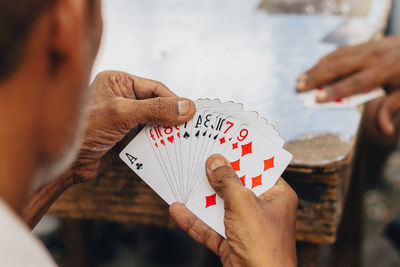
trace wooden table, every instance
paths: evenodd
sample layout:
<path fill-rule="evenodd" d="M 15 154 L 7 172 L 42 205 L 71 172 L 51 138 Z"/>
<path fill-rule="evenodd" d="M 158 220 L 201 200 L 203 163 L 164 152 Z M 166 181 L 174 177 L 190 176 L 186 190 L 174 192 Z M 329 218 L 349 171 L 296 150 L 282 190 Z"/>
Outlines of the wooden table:
<path fill-rule="evenodd" d="M 343 111 L 318 111 L 305 109 L 294 92 L 295 78 L 303 71 L 314 64 L 321 56 L 335 49 L 336 45 L 319 43 L 322 37 L 341 24 L 343 18 L 299 15 L 293 16 L 278 14 L 271 15 L 260 11 L 265 9 L 274 12 L 294 12 L 309 11 L 308 4 L 314 5 L 316 14 L 322 10 L 321 1 L 302 0 L 296 7 L 285 5 L 285 1 L 263 0 L 258 11 L 255 1 L 226 1 L 224 10 L 214 1 L 204 1 L 197 9 L 193 3 L 176 1 L 168 4 L 155 0 L 138 3 L 143 1 L 108 0 L 104 2 L 105 21 L 105 35 L 104 42 L 95 71 L 112 68 L 163 81 L 180 95 L 192 97 L 219 97 L 244 103 L 247 108 L 257 110 L 273 122 L 287 141 L 286 148 L 294 155 L 294 159 L 283 176 L 299 195 L 299 207 L 297 215 L 297 231 L 299 266 L 315 266 L 319 244 L 331 244 L 335 242 L 348 191 L 358 143 L 362 118 L 362 108 Z M 50 214 L 64 218 L 86 218 L 166 227 L 176 227 L 168 214 L 167 206 L 148 186 L 132 173 L 122 162 L 118 162 L 94 181 L 73 187 L 52 206 Z M 348 14 L 358 14 L 362 11 L 368 13 L 370 1 L 357 1 L 363 7 L 351 5 Z M 249 93 L 252 97 L 244 95 L 243 88 Z M 340 13 L 340 9 L 334 8 L 333 13 Z M 386 18 L 389 4 L 382 19 Z M 347 2 L 337 0 L 338 5 Z M 289 46 L 287 40 L 294 40 Z"/>

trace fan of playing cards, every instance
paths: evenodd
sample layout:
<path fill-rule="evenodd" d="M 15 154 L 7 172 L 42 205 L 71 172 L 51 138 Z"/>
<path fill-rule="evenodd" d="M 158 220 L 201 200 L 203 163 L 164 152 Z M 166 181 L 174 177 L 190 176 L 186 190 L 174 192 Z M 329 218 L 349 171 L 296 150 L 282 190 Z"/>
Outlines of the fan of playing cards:
<path fill-rule="evenodd" d="M 182 125 L 165 127 L 166 126 L 149 125 L 144 128 L 120 154 L 121 159 L 133 170 L 155 191 L 169 204 L 176 202 L 184 203 L 189 209 L 207 224 L 221 235 L 225 237 L 224 219 L 224 203 L 211 187 L 206 176 L 205 163 L 209 156 L 215 153 L 220 153 L 228 159 L 243 185 L 251 190 L 258 196 L 272 187 L 290 162 L 292 155 L 282 148 L 284 141 L 270 123 L 255 112 L 244 111 L 242 104 L 227 102 L 222 103 L 218 100 L 200 99 L 196 101 L 196 112 L 192 120 Z"/>

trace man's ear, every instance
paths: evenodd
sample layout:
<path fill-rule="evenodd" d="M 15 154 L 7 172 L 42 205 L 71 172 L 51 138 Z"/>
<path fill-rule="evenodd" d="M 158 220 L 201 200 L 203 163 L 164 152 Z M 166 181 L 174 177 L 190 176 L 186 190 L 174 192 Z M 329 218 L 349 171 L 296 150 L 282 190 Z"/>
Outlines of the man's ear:
<path fill-rule="evenodd" d="M 81 75 L 84 70 L 84 50 L 85 18 L 87 5 L 87 1 L 77 0 L 55 0 L 53 5 L 50 10 L 51 26 L 51 32 L 49 49 L 50 73 L 56 76 L 61 75 L 66 79 L 76 79 L 75 75 Z"/>

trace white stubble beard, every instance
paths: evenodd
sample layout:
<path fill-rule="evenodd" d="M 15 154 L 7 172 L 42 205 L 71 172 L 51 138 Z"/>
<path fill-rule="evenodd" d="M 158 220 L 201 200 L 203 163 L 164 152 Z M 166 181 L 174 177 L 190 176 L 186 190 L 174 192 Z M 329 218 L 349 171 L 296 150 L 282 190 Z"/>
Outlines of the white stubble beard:
<path fill-rule="evenodd" d="M 57 159 L 51 162 L 46 162 L 37 167 L 32 181 L 31 188 L 31 192 L 35 192 L 45 185 L 49 183 L 64 173 L 67 169 L 71 167 L 77 156 L 79 152 L 82 141 L 84 136 L 88 115 L 88 108 L 83 106 L 82 113 L 80 119 L 78 123 L 78 128 L 75 132 L 74 138 L 71 143 L 66 144 L 64 150 L 63 154 Z M 86 101 L 83 101 L 84 105 L 88 103 L 88 97 L 89 93 L 87 92 L 85 96 L 84 95 Z"/>

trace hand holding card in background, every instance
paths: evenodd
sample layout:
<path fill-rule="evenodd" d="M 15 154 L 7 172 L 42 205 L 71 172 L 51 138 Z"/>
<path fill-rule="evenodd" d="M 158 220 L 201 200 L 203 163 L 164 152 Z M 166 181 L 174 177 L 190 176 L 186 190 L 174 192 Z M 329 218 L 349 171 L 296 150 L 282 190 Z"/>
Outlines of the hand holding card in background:
<path fill-rule="evenodd" d="M 298 78 L 296 88 L 298 92 L 308 92 L 314 90 L 314 93 L 300 94 L 305 106 L 315 108 L 346 108 L 353 107 L 383 95 L 383 90 L 373 90 L 376 88 L 383 88 L 389 95 L 400 89 L 400 67 L 398 63 L 400 56 L 398 47 L 400 46 L 400 36 L 390 36 L 385 38 L 353 46 L 343 46 L 320 59 L 320 61 Z M 390 130 L 391 126 L 382 128 L 383 132 L 393 134 L 394 130 Z M 320 88 L 317 94 L 316 88 Z"/>
<path fill-rule="evenodd" d="M 318 88 L 322 88 L 324 93 L 319 96 L 319 102 L 328 102 L 354 95 L 371 91 L 375 88 L 381 87 L 390 93 L 400 88 L 400 67 L 398 63 L 400 58 L 399 45 L 400 47 L 400 36 L 392 36 L 354 46 L 344 46 L 339 48 L 335 51 L 323 57 L 316 65 L 299 77 L 296 89 L 300 92 L 304 92 Z"/>

